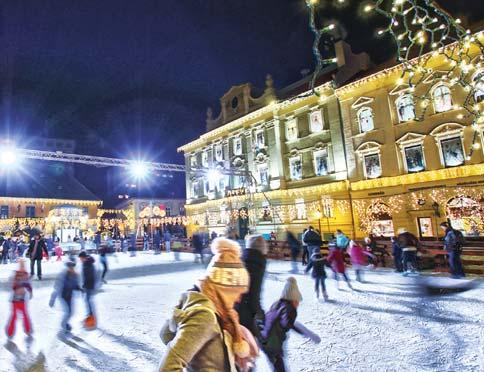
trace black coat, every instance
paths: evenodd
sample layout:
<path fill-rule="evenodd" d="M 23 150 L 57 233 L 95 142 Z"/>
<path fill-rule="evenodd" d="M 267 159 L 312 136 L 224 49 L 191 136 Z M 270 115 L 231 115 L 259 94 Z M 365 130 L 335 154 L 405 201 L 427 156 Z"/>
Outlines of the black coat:
<path fill-rule="evenodd" d="M 95 289 L 97 284 L 96 273 L 94 265 L 94 260 L 91 256 L 87 256 L 85 260 L 82 265 L 83 273 L 83 288 L 89 290 Z"/>
<path fill-rule="evenodd" d="M 39 239 L 37 246 L 36 253 L 35 251 L 35 256 L 33 256 L 35 244 L 35 239 L 31 240 L 28 251 L 27 255 L 32 259 L 41 260 L 43 255 L 42 254 L 43 250 L 45 252 L 48 257 L 48 252 L 46 244 L 44 239 Z"/>
<path fill-rule="evenodd" d="M 322 242 L 321 237 L 316 231 L 312 230 L 308 230 L 303 236 L 303 241 L 306 245 L 311 246 L 321 246 Z"/>
<path fill-rule="evenodd" d="M 253 334 L 257 333 L 255 329 L 255 318 L 257 314 L 263 317 L 263 311 L 260 302 L 262 286 L 266 268 L 266 258 L 258 249 L 244 249 L 242 255 L 242 259 L 249 274 L 250 282 L 249 291 L 243 295 L 240 302 L 236 307 L 239 314 L 241 324 L 250 330 Z"/>
<path fill-rule="evenodd" d="M 327 261 L 322 257 L 320 258 L 316 258 L 318 259 L 311 258 L 305 270 L 306 273 L 310 271 L 312 269 L 311 277 L 315 278 L 326 278 L 326 274 L 325 267 L 327 263 Z"/>

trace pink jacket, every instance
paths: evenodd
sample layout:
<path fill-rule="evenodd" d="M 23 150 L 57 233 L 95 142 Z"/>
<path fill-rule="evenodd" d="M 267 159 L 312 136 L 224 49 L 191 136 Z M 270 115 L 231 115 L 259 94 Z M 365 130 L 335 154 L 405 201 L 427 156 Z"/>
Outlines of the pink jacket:
<path fill-rule="evenodd" d="M 355 242 L 349 251 L 349 254 L 351 259 L 351 263 L 354 265 L 365 265 L 366 263 L 366 259 L 364 251 L 362 247 L 356 243 Z"/>

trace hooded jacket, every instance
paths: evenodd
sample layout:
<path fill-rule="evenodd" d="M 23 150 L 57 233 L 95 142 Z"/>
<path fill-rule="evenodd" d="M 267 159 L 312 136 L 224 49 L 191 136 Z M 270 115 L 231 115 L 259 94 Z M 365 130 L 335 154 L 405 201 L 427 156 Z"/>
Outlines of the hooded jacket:
<path fill-rule="evenodd" d="M 159 367 L 160 372 L 186 371 L 191 372 L 236 372 L 232 350 L 232 336 L 227 332 L 223 332 L 217 317 L 214 304 L 202 293 L 194 291 L 188 291 L 183 294 L 177 307 L 174 308 L 172 316 L 161 329 L 160 337 L 167 348 Z"/>
<path fill-rule="evenodd" d="M 252 334 L 256 335 L 257 333 L 254 322 L 256 314 L 263 314 L 263 311 L 260 302 L 261 293 L 263 280 L 266 268 L 266 258 L 259 249 L 244 249 L 242 255 L 242 259 L 249 274 L 250 280 L 249 291 L 243 295 L 240 302 L 236 305 L 236 309 L 239 314 L 240 320 L 240 324 L 244 326 L 251 331 Z"/>

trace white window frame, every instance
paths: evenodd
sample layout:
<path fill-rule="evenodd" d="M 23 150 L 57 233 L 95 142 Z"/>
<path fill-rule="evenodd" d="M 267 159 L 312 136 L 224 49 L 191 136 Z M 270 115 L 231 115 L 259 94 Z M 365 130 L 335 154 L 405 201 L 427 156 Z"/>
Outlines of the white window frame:
<path fill-rule="evenodd" d="M 450 88 L 450 87 L 443 83 L 439 83 L 433 87 L 431 93 L 434 110 L 435 113 L 439 113 L 446 112 L 452 110 L 453 106 L 452 99 L 452 92 Z M 448 94 L 441 95 L 440 97 L 443 97 L 448 95 L 450 99 L 450 103 L 449 106 L 443 109 L 438 109 L 436 99 L 437 98 L 435 93 L 442 89 L 446 89 L 448 93 Z"/>
<path fill-rule="evenodd" d="M 208 150 L 204 150 L 202 153 L 202 167 L 208 167 L 209 165 L 209 155 Z"/>
<path fill-rule="evenodd" d="M 255 131 L 254 132 L 254 147 L 257 149 L 262 149 L 266 147 L 266 141 L 265 136 L 264 129 L 259 129 Z M 259 134 L 262 134 L 262 143 L 259 143 L 258 138 L 259 138 Z"/>
<path fill-rule="evenodd" d="M 424 145 L 425 135 L 414 133 L 408 133 L 396 141 L 400 151 L 400 155 L 406 173 L 416 173 L 427 170 L 427 168 Z M 410 147 L 414 147 L 415 146 L 421 146 L 424 169 L 420 171 L 414 171 L 410 172 L 408 168 L 407 160 L 406 155 L 406 149 Z"/>
<path fill-rule="evenodd" d="M 324 131 L 325 127 L 324 116 L 322 110 L 323 109 L 316 109 L 311 111 L 310 111 L 308 115 L 309 127 L 310 133 L 320 133 Z M 321 130 L 315 130 L 313 127 L 312 120 L 312 116 L 313 116 L 318 114 L 321 120 Z"/>
<path fill-rule="evenodd" d="M 190 154 L 190 165 L 192 168 L 196 168 L 198 164 L 197 157 L 197 155 L 196 154 L 192 154 L 191 156 Z"/>
<path fill-rule="evenodd" d="M 372 141 L 361 144 L 356 151 L 356 152 L 360 157 L 363 170 L 364 178 L 367 179 L 373 179 L 378 178 L 383 176 L 383 168 L 381 160 L 381 145 L 375 142 Z M 378 157 L 379 165 L 380 169 L 380 173 L 378 176 L 374 176 L 370 177 L 367 173 L 366 168 L 366 157 L 375 155 L 379 156 Z"/>
<path fill-rule="evenodd" d="M 439 155 L 442 168 L 452 168 L 458 166 L 464 165 L 466 161 L 466 154 L 464 146 L 464 126 L 456 123 L 446 123 L 440 125 L 433 130 L 430 133 L 434 138 L 439 151 Z M 442 141 L 448 140 L 454 138 L 458 138 L 460 139 L 463 157 L 463 160 L 461 164 L 452 166 L 446 166 L 442 145 Z"/>
<path fill-rule="evenodd" d="M 375 129 L 374 120 L 374 115 L 373 110 L 372 108 L 368 106 L 364 106 L 357 111 L 357 119 L 359 126 L 359 132 L 361 133 L 365 133 Z M 370 111 L 371 115 L 371 129 L 366 130 L 364 131 L 362 127 L 362 123 L 361 116 L 364 111 Z"/>
<path fill-rule="evenodd" d="M 319 177 L 319 176 L 323 176 L 327 175 L 332 172 L 331 171 L 330 159 L 329 152 L 329 148 L 327 147 L 323 147 L 325 148 L 318 149 L 314 151 L 313 152 L 313 166 L 315 175 Z M 317 158 L 324 153 L 326 154 L 327 170 L 328 171 L 324 174 L 318 174 L 317 168 Z"/>
<path fill-rule="evenodd" d="M 403 93 L 395 100 L 395 104 L 397 112 L 397 116 L 399 120 L 400 124 L 401 123 L 407 122 L 415 120 L 416 116 L 416 110 L 414 98 L 412 94 L 410 93 Z M 402 101 L 407 98 L 410 98 L 413 106 L 413 110 L 414 114 L 412 118 L 406 119 L 405 119 L 401 116 L 399 108 Z"/>
<path fill-rule="evenodd" d="M 223 144 L 221 143 L 219 143 L 214 145 L 214 157 L 217 162 L 220 162 L 224 160 L 223 148 Z M 220 148 L 220 153 L 221 155 L 219 159 L 218 155 L 218 151 Z"/>
<path fill-rule="evenodd" d="M 294 181 L 301 180 L 303 177 L 303 170 L 302 157 L 301 155 L 297 155 L 295 156 L 291 156 L 289 159 L 289 169 L 290 179 Z M 293 170 L 293 165 L 292 165 L 294 161 L 299 161 L 301 165 L 300 175 L 297 177 L 295 177 L 294 178 L 292 168 Z"/>
<path fill-rule="evenodd" d="M 270 178 L 269 173 L 269 167 L 267 163 L 257 164 L 257 174 L 259 185 L 264 186 L 264 187 L 269 186 L 270 181 L 269 178 Z M 263 182 L 261 175 L 261 170 L 264 169 L 265 169 L 266 173 L 266 182 Z"/>
<path fill-rule="evenodd" d="M 242 137 L 240 136 L 236 136 L 238 137 L 234 137 L 232 141 L 233 151 L 232 151 L 234 155 L 242 155 L 243 153 L 243 148 Z M 237 143 L 240 143 L 240 151 L 237 151 Z"/>
<path fill-rule="evenodd" d="M 299 138 L 298 119 L 295 117 L 291 117 L 293 118 L 289 118 L 286 120 L 285 131 L 286 135 L 286 139 L 288 142 L 297 140 Z M 289 134 L 289 130 L 290 124 L 293 124 L 295 128 L 295 136 L 293 137 L 292 138 Z"/>

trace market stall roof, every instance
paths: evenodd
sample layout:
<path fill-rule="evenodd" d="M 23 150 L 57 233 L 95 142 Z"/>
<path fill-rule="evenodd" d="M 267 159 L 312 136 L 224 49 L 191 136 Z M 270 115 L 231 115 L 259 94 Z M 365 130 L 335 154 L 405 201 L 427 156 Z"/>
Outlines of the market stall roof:
<path fill-rule="evenodd" d="M 11 172 L 4 174 L 0 177 L 0 197 L 32 198 L 41 199 L 83 200 L 88 201 L 99 201 L 101 200 L 76 179 L 70 171 L 63 171 L 59 167 L 42 165 L 34 168 L 30 171 Z"/>

